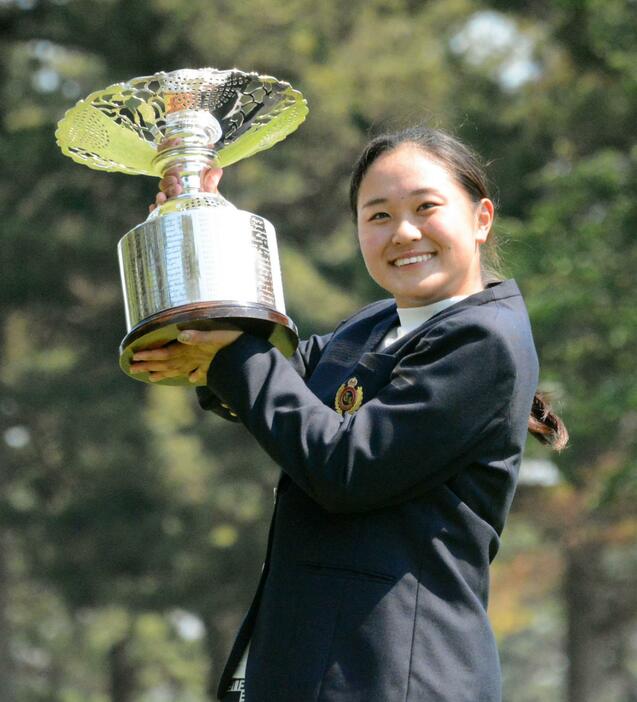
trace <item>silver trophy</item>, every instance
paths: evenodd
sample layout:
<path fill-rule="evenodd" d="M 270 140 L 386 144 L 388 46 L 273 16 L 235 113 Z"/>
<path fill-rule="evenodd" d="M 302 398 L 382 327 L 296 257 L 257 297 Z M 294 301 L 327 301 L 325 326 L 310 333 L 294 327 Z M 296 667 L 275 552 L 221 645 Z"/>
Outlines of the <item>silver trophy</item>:
<path fill-rule="evenodd" d="M 237 327 L 265 337 L 286 355 L 293 354 L 299 338 L 294 324 L 285 311 L 275 231 L 271 223 L 257 215 L 238 209 L 220 195 L 201 191 L 201 171 L 213 165 L 225 167 L 280 142 L 304 120 L 308 110 L 302 95 L 288 84 L 274 78 L 240 71 L 207 68 L 178 70 L 135 79 L 95 92 L 71 108 L 59 123 L 55 138 L 63 153 L 80 163 L 95 169 L 163 177 L 168 171 L 181 177 L 184 192 L 153 211 L 147 220 L 124 235 L 118 245 L 118 250 L 128 332 L 120 345 L 120 366 L 130 377 L 148 382 L 148 374 L 129 374 L 131 356 L 137 349 L 161 347 L 175 339 L 183 328 L 212 329 Z M 159 380 L 159 384 L 188 384 L 187 378 Z"/>

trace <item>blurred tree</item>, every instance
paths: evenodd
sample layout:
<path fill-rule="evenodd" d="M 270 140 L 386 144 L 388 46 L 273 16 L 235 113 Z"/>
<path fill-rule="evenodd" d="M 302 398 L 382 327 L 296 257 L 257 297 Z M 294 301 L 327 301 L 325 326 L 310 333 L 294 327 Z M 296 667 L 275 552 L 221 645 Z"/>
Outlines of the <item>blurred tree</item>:
<path fill-rule="evenodd" d="M 567 614 L 568 702 L 633 699 L 637 688 L 636 671 L 625 663 L 637 621 L 636 588 L 629 586 L 637 574 L 637 521 L 632 506 L 637 495 L 636 449 L 637 367 L 633 351 L 637 343 L 634 274 L 637 252 L 635 239 L 637 180 L 637 74 L 634 67 L 637 49 L 637 9 L 633 4 L 590 2 L 536 6 L 520 4 L 518 9 L 545 29 L 545 38 L 536 48 L 539 75 L 507 107 L 508 118 L 524 133 L 535 132 L 534 140 L 549 147 L 542 166 L 529 173 L 523 185 L 526 195 L 506 226 L 519 245 L 517 271 L 524 281 L 544 366 L 545 382 L 563 402 L 573 446 L 557 460 L 567 482 L 547 503 L 546 497 L 532 505 L 533 511 L 542 508 L 547 537 L 561 541 L 564 557 L 563 595 Z"/>

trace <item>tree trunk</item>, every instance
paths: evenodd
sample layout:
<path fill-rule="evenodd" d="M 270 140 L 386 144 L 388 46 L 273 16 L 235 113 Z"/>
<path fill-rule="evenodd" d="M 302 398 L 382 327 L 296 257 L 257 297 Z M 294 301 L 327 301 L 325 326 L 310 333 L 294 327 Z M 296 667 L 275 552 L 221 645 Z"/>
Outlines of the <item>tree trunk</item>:
<path fill-rule="evenodd" d="M 128 657 L 128 647 L 130 640 L 129 636 L 113 644 L 109 652 L 110 687 L 111 702 L 133 702 L 136 692 L 136 680 L 135 671 Z"/>
<path fill-rule="evenodd" d="M 598 565 L 601 554 L 599 546 L 592 544 L 581 544 L 567 549 L 565 563 L 566 568 L 564 585 L 565 605 L 567 616 L 566 651 L 569 663 L 567 683 L 567 702 L 597 702 L 599 681 L 603 679 L 597 630 L 597 623 L 599 619 L 599 604 L 596 586 Z"/>
<path fill-rule="evenodd" d="M 208 653 L 209 666 L 207 686 L 207 694 L 211 700 L 217 700 L 216 696 L 218 683 L 236 634 L 240 620 L 237 614 L 226 614 L 225 616 L 217 615 L 206 620 L 206 646 Z"/>
<path fill-rule="evenodd" d="M 11 630 L 8 615 L 9 583 L 9 572 L 6 534 L 0 530 L 0 702 L 15 702 L 15 687 L 14 672 L 10 650 Z"/>

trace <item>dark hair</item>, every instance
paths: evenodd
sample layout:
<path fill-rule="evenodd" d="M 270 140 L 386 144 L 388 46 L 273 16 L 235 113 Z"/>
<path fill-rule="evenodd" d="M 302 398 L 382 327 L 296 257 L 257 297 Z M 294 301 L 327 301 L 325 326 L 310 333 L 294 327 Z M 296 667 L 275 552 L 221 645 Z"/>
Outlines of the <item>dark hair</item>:
<path fill-rule="evenodd" d="M 350 182 L 350 204 L 353 214 L 357 214 L 357 198 L 361 183 L 367 171 L 374 161 L 383 154 L 391 151 L 403 144 L 412 144 L 420 148 L 447 168 L 465 190 L 473 201 L 477 203 L 483 198 L 490 198 L 486 174 L 477 153 L 457 139 L 444 131 L 423 126 L 415 126 L 397 132 L 382 134 L 372 139 L 363 150 L 354 167 Z"/>
<path fill-rule="evenodd" d="M 528 424 L 528 430 L 537 440 L 553 449 L 557 451 L 561 451 L 567 446 L 569 438 L 569 433 L 563 421 L 558 415 L 554 413 L 544 393 L 536 392 L 533 401 Z"/>
<path fill-rule="evenodd" d="M 390 152 L 404 144 L 412 144 L 445 167 L 475 203 L 484 198 L 491 199 L 486 171 L 477 153 L 457 138 L 442 130 L 419 125 L 398 131 L 377 136 L 368 143 L 354 165 L 350 181 L 349 198 L 352 214 L 356 220 L 358 195 L 363 178 L 372 164 L 382 155 Z M 556 450 L 562 450 L 568 442 L 568 432 L 562 420 L 552 411 L 543 393 L 535 393 L 528 424 L 529 431 L 536 439 Z M 502 280 L 500 261 L 494 235 L 490 234 L 480 259 L 483 284 Z"/>

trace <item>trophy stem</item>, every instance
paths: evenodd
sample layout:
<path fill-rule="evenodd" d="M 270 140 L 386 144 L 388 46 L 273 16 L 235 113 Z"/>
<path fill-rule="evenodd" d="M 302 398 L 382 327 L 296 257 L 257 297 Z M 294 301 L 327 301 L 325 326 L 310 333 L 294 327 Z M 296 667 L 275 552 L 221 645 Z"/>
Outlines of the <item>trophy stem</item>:
<path fill-rule="evenodd" d="M 184 194 L 191 194 L 201 192 L 202 188 L 202 183 L 201 172 L 195 173 L 182 172 L 181 176 L 182 188 Z"/>
<path fill-rule="evenodd" d="M 188 195 L 201 193 L 202 188 L 201 175 L 203 170 L 216 164 L 217 152 L 214 147 L 221 137 L 221 128 L 215 117 L 207 112 L 186 109 L 173 111 L 166 115 L 165 136 L 152 163 L 158 167 L 163 177 L 169 172 L 179 177 L 182 183 L 183 193 Z"/>
<path fill-rule="evenodd" d="M 204 170 L 215 165 L 217 154 L 213 148 L 207 147 L 188 147 L 178 146 L 160 151 L 153 161 L 160 167 L 163 178 L 169 173 L 178 177 L 181 181 L 183 194 L 196 194 L 202 192 L 202 174 Z"/>

